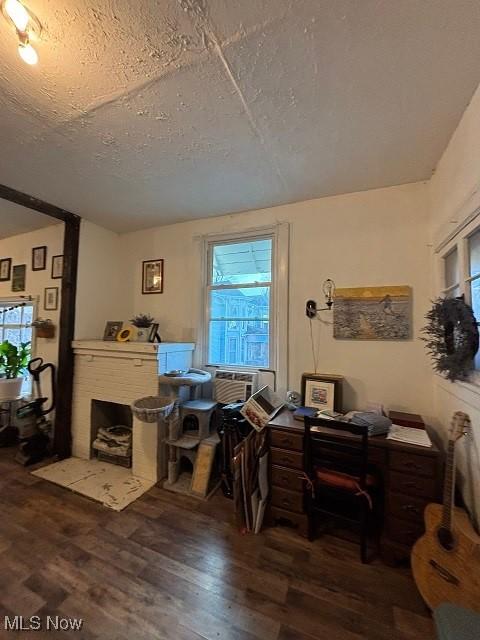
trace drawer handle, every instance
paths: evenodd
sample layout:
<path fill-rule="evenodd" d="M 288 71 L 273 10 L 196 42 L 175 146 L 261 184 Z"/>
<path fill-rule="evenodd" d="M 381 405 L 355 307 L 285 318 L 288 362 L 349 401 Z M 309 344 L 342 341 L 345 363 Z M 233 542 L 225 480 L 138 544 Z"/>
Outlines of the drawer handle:
<path fill-rule="evenodd" d="M 405 483 L 404 481 L 404 486 L 408 488 L 417 489 L 419 488 L 416 482 L 412 481 L 406 481 Z"/>
<path fill-rule="evenodd" d="M 283 498 L 282 501 L 281 501 L 284 506 L 290 506 L 290 502 L 287 498 Z"/>
<path fill-rule="evenodd" d="M 293 441 L 289 438 L 284 437 L 284 438 L 281 439 L 281 444 L 282 444 L 286 446 L 293 446 Z"/>

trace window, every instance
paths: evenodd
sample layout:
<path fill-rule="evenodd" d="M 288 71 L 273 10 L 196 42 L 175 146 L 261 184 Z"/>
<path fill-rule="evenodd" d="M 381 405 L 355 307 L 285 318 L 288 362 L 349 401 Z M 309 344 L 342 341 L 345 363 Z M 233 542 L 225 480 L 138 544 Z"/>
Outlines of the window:
<path fill-rule="evenodd" d="M 474 314 L 478 321 L 480 321 L 480 230 L 478 230 L 468 238 L 469 286 L 470 301 Z M 475 359 L 475 369 L 480 370 L 480 352 L 477 352 Z"/>
<path fill-rule="evenodd" d="M 443 291 L 445 297 L 455 297 L 460 295 L 460 278 L 459 267 L 458 252 L 457 248 L 455 248 L 444 257 L 444 272 L 445 288 Z"/>
<path fill-rule="evenodd" d="M 272 364 L 271 348 L 273 343 L 272 330 L 273 240 L 272 236 L 257 237 L 225 242 L 213 242 L 208 245 L 207 313 L 207 344 L 208 364 L 263 368 L 270 368 Z"/>
<path fill-rule="evenodd" d="M 32 342 L 32 332 L 31 323 L 33 319 L 34 308 L 33 303 L 25 303 L 25 306 L 14 308 L 8 311 L 5 310 L 22 303 L 22 301 L 17 299 L 0 299 L 0 342 L 7 340 L 17 346 L 22 342 Z M 22 393 L 27 394 L 31 392 L 31 384 L 29 375 L 27 372 L 22 389 Z"/>
<path fill-rule="evenodd" d="M 437 249 L 441 257 L 441 287 L 442 293 L 445 297 L 464 296 L 467 303 L 471 305 L 476 319 L 480 323 L 480 229 L 478 215 L 467 224 L 452 238 L 444 243 Z M 480 353 L 476 353 L 475 362 L 475 370 L 480 373 Z M 474 381 L 480 385 L 480 375 L 476 375 Z"/>

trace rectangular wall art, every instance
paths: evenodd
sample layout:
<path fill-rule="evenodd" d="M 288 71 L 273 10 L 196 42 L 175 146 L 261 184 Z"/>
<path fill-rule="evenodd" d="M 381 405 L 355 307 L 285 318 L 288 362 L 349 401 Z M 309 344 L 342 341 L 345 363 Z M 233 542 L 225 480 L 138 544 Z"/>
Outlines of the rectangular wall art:
<path fill-rule="evenodd" d="M 410 286 L 384 286 L 378 287 L 342 288 L 336 290 L 334 305 L 334 338 L 341 339 L 372 340 L 405 340 L 411 338 L 412 330 L 412 295 Z"/>

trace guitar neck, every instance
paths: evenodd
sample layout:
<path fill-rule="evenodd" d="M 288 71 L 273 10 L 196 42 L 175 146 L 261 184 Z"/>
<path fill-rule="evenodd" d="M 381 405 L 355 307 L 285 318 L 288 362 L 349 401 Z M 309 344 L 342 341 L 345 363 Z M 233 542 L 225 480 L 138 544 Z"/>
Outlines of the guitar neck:
<path fill-rule="evenodd" d="M 455 440 L 449 440 L 448 445 L 445 475 L 443 499 L 442 527 L 451 530 L 452 524 L 452 513 L 454 501 L 455 475 Z"/>

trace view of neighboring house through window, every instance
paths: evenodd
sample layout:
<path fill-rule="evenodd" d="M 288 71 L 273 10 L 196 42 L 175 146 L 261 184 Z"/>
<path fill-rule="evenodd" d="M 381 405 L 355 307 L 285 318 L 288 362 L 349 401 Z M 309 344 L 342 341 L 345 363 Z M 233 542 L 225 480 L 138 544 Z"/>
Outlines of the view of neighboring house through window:
<path fill-rule="evenodd" d="M 270 368 L 270 347 L 272 343 L 271 328 L 272 246 L 272 237 L 259 237 L 233 242 L 213 243 L 209 245 L 208 266 L 208 364 L 227 365 Z"/>
<path fill-rule="evenodd" d="M 19 300 L 0 300 L 0 342 L 8 341 L 17 346 L 22 342 L 32 342 L 32 332 L 31 323 L 33 320 L 33 304 L 27 303 L 25 306 L 14 308 L 8 311 L 5 310 L 15 306 Z M 21 391 L 24 393 L 29 393 L 31 388 L 29 373 L 25 374 L 25 381 Z"/>

